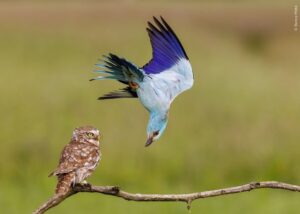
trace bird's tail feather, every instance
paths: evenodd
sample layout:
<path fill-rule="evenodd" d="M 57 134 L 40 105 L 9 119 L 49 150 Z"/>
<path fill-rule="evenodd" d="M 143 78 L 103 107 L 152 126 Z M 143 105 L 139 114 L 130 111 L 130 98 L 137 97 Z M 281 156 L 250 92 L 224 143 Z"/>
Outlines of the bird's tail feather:
<path fill-rule="evenodd" d="M 58 181 L 55 192 L 57 194 L 65 194 L 71 190 L 74 181 L 75 173 L 76 172 L 72 172 L 64 174 L 59 174 L 58 177 Z"/>
<path fill-rule="evenodd" d="M 54 171 L 52 172 L 47 176 L 50 177 L 54 175 Z"/>
<path fill-rule="evenodd" d="M 98 98 L 100 100 L 112 99 L 121 98 L 136 98 L 137 96 L 137 95 L 136 91 L 132 89 L 132 88 L 128 86 L 128 87 L 115 91 L 108 93 Z"/>

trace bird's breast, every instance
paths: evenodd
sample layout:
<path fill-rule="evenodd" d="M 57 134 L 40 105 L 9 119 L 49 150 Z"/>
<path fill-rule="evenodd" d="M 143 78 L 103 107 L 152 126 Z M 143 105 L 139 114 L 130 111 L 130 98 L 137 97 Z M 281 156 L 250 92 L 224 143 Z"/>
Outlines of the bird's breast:
<path fill-rule="evenodd" d="M 192 87 L 193 83 L 193 79 L 192 76 L 188 76 L 180 74 L 180 73 L 170 70 L 161 73 L 150 76 L 146 76 L 137 91 L 139 97 L 143 105 L 150 111 L 168 111 L 170 105 L 175 98 L 177 96 L 184 91 Z"/>
<path fill-rule="evenodd" d="M 149 81 L 150 82 L 144 82 L 137 91 L 138 96 L 140 99 L 142 103 L 148 111 L 164 111 L 168 110 L 172 99 L 171 98 L 170 94 L 166 88 L 161 85 L 158 86 L 158 85 L 154 83 Z"/>

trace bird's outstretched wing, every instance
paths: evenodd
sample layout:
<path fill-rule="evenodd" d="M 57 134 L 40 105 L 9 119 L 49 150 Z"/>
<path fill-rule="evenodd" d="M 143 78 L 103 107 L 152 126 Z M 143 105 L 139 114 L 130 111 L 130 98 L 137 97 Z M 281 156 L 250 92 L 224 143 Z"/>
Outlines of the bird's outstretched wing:
<path fill-rule="evenodd" d="M 132 63 L 123 58 L 121 58 L 116 55 L 110 53 L 108 56 L 104 56 L 104 58 L 101 63 L 95 65 L 101 69 L 94 71 L 101 74 L 101 75 L 90 80 L 101 80 L 110 79 L 117 80 L 127 85 L 131 85 L 132 86 L 137 84 L 143 81 L 144 76 L 144 72 Z M 133 97 L 134 98 L 138 96 L 134 88 L 128 86 L 118 91 L 114 91 L 107 94 L 99 98 L 99 100 L 109 99 L 122 98 L 129 98 Z"/>
<path fill-rule="evenodd" d="M 110 53 L 108 56 L 103 56 L 104 58 L 101 63 L 96 64 L 96 66 L 100 68 L 99 70 L 95 70 L 95 72 L 103 74 L 101 76 L 91 79 L 91 81 L 93 80 L 110 79 L 118 80 L 123 83 L 134 82 L 140 82 L 143 80 L 144 74 L 137 66 L 123 58 L 121 58 L 116 55 Z"/>
<path fill-rule="evenodd" d="M 152 59 L 145 65 L 142 68 L 146 74 L 157 74 L 167 70 L 176 64 L 182 59 L 188 61 L 188 57 L 181 43 L 176 35 L 172 29 L 162 17 L 160 22 L 156 17 L 153 17 L 155 23 L 157 27 L 150 22 L 148 22 L 148 26 L 147 30 L 149 35 L 152 48 Z"/>
<path fill-rule="evenodd" d="M 152 24 L 149 21 L 147 30 L 149 35 L 153 52 L 152 53 L 152 59 L 147 64 L 140 68 L 127 60 L 111 53 L 107 56 L 105 56 L 101 63 L 95 65 L 100 69 L 94 71 L 101 74 L 101 75 L 90 80 L 100 80 L 111 79 L 120 81 L 128 86 L 118 91 L 111 92 L 99 98 L 100 100 L 109 99 L 120 98 L 137 97 L 136 88 L 138 88 L 139 83 L 143 82 L 145 76 L 149 76 L 153 74 L 161 74 L 159 73 L 167 74 L 160 77 L 164 80 L 175 81 L 177 82 L 176 91 L 173 91 L 174 96 L 190 87 L 192 83 L 189 83 L 193 80 L 191 66 L 189 62 L 188 57 L 182 45 L 174 32 L 164 19 L 161 16 L 161 21 L 154 17 L 154 21 L 157 27 Z M 182 75 L 179 77 L 176 75 L 178 74 Z"/>

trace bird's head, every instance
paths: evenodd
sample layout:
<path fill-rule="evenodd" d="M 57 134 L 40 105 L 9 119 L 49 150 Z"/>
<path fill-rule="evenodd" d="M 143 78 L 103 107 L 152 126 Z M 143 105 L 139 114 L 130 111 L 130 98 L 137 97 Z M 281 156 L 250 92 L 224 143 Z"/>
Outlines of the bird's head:
<path fill-rule="evenodd" d="M 148 124 L 147 133 L 147 140 L 145 145 L 146 147 L 152 144 L 153 142 L 158 140 L 164 131 L 167 125 L 168 119 L 168 115 L 166 114 L 150 114 L 150 119 Z"/>
<path fill-rule="evenodd" d="M 79 127 L 73 130 L 72 140 L 77 142 L 84 143 L 89 143 L 93 144 L 97 146 L 99 146 L 99 138 L 100 134 L 99 130 L 91 126 L 81 126 L 83 127 Z"/>

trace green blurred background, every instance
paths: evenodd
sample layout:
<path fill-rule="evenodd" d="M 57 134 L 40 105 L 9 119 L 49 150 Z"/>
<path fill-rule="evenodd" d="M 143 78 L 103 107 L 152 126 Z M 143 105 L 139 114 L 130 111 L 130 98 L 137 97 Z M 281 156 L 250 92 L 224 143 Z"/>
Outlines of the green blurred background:
<path fill-rule="evenodd" d="M 293 29 L 295 1 L 243 1 L 239 3 L 235 1 L 156 1 L 131 1 L 93 2 L 43 1 L 6 1 L 0 3 L 0 48 L 1 68 L 0 89 L 1 103 L 0 116 L 1 120 L 0 149 L 0 201 L 1 213 L 30 213 L 53 194 L 57 179 L 46 177 L 56 166 L 62 148 L 68 142 L 75 127 L 88 124 L 98 127 L 103 135 L 101 143 L 103 158 L 95 173 L 87 180 L 96 185 L 117 185 L 130 192 L 153 193 L 184 193 L 207 190 L 262 180 L 276 180 L 300 185 L 300 60 L 300 32 Z M 163 137 L 148 148 L 144 148 L 148 114 L 137 100 L 131 99 L 108 101 L 97 101 L 97 97 L 122 85 L 111 81 L 88 82 L 95 75 L 92 71 L 97 60 L 103 54 L 112 52 L 125 57 L 139 65 L 146 63 L 151 58 L 151 48 L 145 28 L 147 20 L 151 20 L 153 15 L 163 15 L 179 36 L 191 61 L 195 76 L 194 87 L 177 98 L 171 108 L 169 125 Z M 192 205 L 192 213 L 300 213 L 300 194 L 274 190 L 259 190 L 253 192 L 195 201 Z M 79 194 L 70 198 L 48 213 L 188 213 L 184 203 L 143 203 L 129 202 L 113 197 L 94 194 Z"/>

